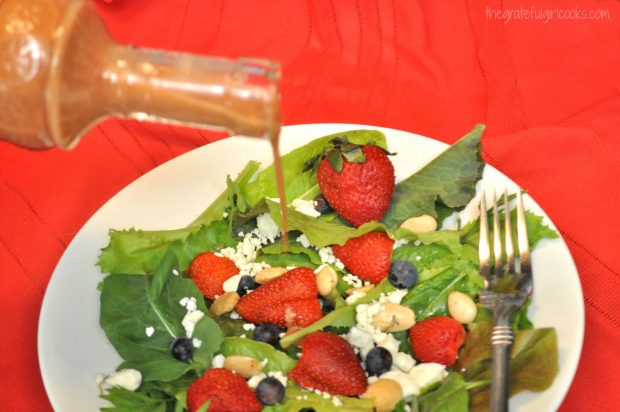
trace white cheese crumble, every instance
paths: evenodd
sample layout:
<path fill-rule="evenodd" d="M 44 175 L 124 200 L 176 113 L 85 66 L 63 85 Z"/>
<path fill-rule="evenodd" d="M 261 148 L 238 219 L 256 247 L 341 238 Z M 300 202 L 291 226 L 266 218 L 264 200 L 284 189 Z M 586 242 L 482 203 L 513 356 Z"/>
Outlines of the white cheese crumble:
<path fill-rule="evenodd" d="M 147 337 L 151 337 L 154 333 L 155 330 L 153 326 L 149 326 L 145 328 L 145 332 L 147 336 Z"/>
<path fill-rule="evenodd" d="M 253 389 L 256 389 L 258 385 L 261 381 L 267 377 L 266 373 L 260 373 L 251 377 L 247 382 L 248 386 Z"/>
<path fill-rule="evenodd" d="M 142 382 L 142 375 L 138 370 L 132 369 L 122 369 L 113 373 L 106 377 L 102 375 L 98 375 L 96 379 L 97 384 L 108 387 L 117 387 L 126 389 L 130 391 L 134 391 L 138 389 Z"/>
<path fill-rule="evenodd" d="M 306 248 L 310 248 L 311 247 L 311 243 L 310 242 L 305 234 L 302 234 L 296 238 L 296 241 L 299 242 L 302 246 Z"/>
<path fill-rule="evenodd" d="M 195 327 L 199 320 L 200 320 L 204 317 L 204 313 L 199 310 L 194 310 L 196 311 L 189 312 L 185 315 L 182 321 L 182 325 L 186 332 L 186 336 L 190 338 L 192 337 Z"/>
<path fill-rule="evenodd" d="M 202 344 L 202 342 L 201 340 L 197 338 L 193 338 L 192 340 L 192 344 L 194 348 L 200 348 Z"/>
<path fill-rule="evenodd" d="M 237 312 L 233 311 L 231 311 L 229 316 L 231 317 L 229 318 L 235 320 L 240 319 L 240 315 Z"/>
<path fill-rule="evenodd" d="M 355 288 L 358 288 L 363 286 L 363 282 L 361 279 L 354 275 L 349 273 L 344 276 L 343 277 L 344 282 L 351 286 Z"/>
<path fill-rule="evenodd" d="M 225 356 L 221 354 L 218 354 L 214 356 L 212 360 L 212 367 L 215 368 L 223 368 L 225 361 Z"/>
<path fill-rule="evenodd" d="M 246 323 L 242 326 L 245 331 L 250 331 L 255 330 L 256 327 L 257 326 L 251 323 Z"/>
<path fill-rule="evenodd" d="M 348 305 L 351 305 L 358 301 L 358 300 L 366 295 L 366 292 L 360 291 L 354 291 L 351 295 L 346 298 L 345 300 Z"/>
<path fill-rule="evenodd" d="M 257 227 L 258 233 L 272 242 L 281 234 L 280 230 L 278 226 L 273 219 L 270 214 L 267 213 L 257 216 Z"/>
<path fill-rule="evenodd" d="M 179 272 L 175 267 L 172 271 L 173 275 L 178 276 L 181 274 Z"/>
<path fill-rule="evenodd" d="M 401 246 L 405 245 L 409 243 L 409 240 L 405 239 L 399 239 L 394 242 L 393 247 L 392 249 L 394 250 Z"/>
<path fill-rule="evenodd" d="M 297 211 L 307 216 L 312 217 L 318 217 L 322 214 L 315 209 L 315 202 L 312 200 L 294 199 L 290 205 Z"/>
<path fill-rule="evenodd" d="M 244 239 L 236 244 L 236 248 L 230 247 L 222 249 L 217 253 L 223 257 L 228 258 L 234 262 L 239 271 L 239 279 L 243 276 L 247 275 L 254 276 L 265 268 L 269 267 L 268 263 L 260 262 L 254 262 L 257 256 L 257 252 L 264 246 L 274 241 L 274 237 L 267 237 L 259 233 L 259 229 L 255 229 L 248 233 L 239 232 L 238 236 Z M 231 288 L 233 280 L 228 287 Z"/>
<path fill-rule="evenodd" d="M 341 399 L 335 396 L 332 399 L 332 404 L 336 407 L 342 407 L 343 405 L 343 403 Z"/>
<path fill-rule="evenodd" d="M 423 363 L 414 367 L 407 373 L 397 369 L 389 371 L 381 375 L 380 378 L 392 379 L 398 382 L 401 386 L 404 398 L 414 395 L 418 395 L 422 389 L 441 381 L 449 374 L 445 370 L 445 366 L 435 363 Z"/>
<path fill-rule="evenodd" d="M 415 366 L 416 362 L 409 354 L 402 352 L 398 352 L 392 355 L 393 363 L 393 367 L 395 367 L 406 373 L 410 372 Z"/>
<path fill-rule="evenodd" d="M 272 372 L 268 372 L 267 376 L 272 377 L 278 380 L 285 388 L 287 385 L 288 380 L 287 376 L 280 371 L 270 371 Z"/>

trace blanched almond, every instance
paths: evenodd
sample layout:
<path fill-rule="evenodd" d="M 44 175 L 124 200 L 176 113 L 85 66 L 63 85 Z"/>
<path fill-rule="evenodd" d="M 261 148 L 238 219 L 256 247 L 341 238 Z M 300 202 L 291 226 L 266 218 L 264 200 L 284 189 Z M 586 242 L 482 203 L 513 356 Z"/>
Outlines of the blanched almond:
<path fill-rule="evenodd" d="M 468 324 L 474 321 L 478 313 L 478 309 L 472 298 L 462 292 L 454 291 L 448 295 L 448 310 L 451 317 L 461 324 Z"/>
<path fill-rule="evenodd" d="M 245 378 L 249 378 L 256 375 L 260 373 L 262 369 L 262 366 L 260 362 L 252 357 L 239 355 L 232 355 L 225 358 L 224 364 L 224 368 L 235 372 Z"/>
<path fill-rule="evenodd" d="M 432 232 L 437 229 L 437 223 L 436 219 L 429 215 L 422 215 L 420 216 L 412 217 L 406 220 L 402 223 L 400 227 L 408 230 L 414 233 L 423 233 Z"/>
<path fill-rule="evenodd" d="M 412 309 L 403 305 L 392 303 L 385 303 L 381 311 L 379 312 L 373 317 L 372 325 L 384 332 L 395 332 L 407 330 L 415 324 L 415 315 Z"/>
<path fill-rule="evenodd" d="M 235 292 L 227 292 L 217 298 L 212 304 L 209 310 L 210 313 L 215 316 L 220 316 L 230 312 L 234 309 L 240 298 L 240 296 Z"/>
<path fill-rule="evenodd" d="M 402 398 L 402 390 L 399 383 L 391 379 L 380 379 L 368 386 L 367 391 L 362 396 L 362 397 L 371 399 L 376 412 L 391 412 Z"/>
<path fill-rule="evenodd" d="M 254 279 L 257 283 L 262 284 L 277 278 L 288 272 L 287 268 L 277 267 L 270 267 L 264 269 L 257 274 Z"/>
<path fill-rule="evenodd" d="M 345 291 L 345 292 L 347 295 L 351 295 L 356 292 L 365 293 L 367 293 L 375 287 L 375 285 L 374 285 L 370 284 L 372 285 L 368 285 L 356 288 L 350 288 Z"/>
<path fill-rule="evenodd" d="M 338 280 L 337 274 L 333 268 L 327 265 L 326 265 L 316 274 L 316 280 L 319 294 L 322 296 L 326 296 L 330 294 L 336 285 Z"/>

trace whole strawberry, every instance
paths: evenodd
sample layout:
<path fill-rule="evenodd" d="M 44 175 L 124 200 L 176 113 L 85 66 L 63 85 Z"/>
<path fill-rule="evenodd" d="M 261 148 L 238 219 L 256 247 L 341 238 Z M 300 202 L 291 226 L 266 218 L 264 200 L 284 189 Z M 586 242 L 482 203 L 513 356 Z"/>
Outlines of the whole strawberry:
<path fill-rule="evenodd" d="M 302 387 L 310 389 L 315 389 L 335 395 L 355 396 L 364 393 L 367 388 L 367 379 L 360 363 L 353 350 L 346 340 L 334 334 L 327 332 L 315 332 L 302 339 L 302 354 L 296 366 L 289 373 L 289 377 Z"/>
<path fill-rule="evenodd" d="M 186 401 L 189 412 L 196 412 L 206 401 L 211 401 L 208 408 L 209 412 L 257 412 L 262 410 L 262 405 L 257 399 L 255 394 L 249 387 L 244 379 L 240 376 L 226 369 L 217 368 L 208 370 L 199 378 L 192 383 L 188 388 Z"/>
<path fill-rule="evenodd" d="M 211 252 L 206 252 L 195 257 L 190 266 L 189 270 L 190 276 L 194 281 L 204 296 L 210 299 L 215 299 L 215 295 L 222 295 L 224 292 L 223 287 L 223 283 L 232 276 L 238 274 L 239 270 L 233 261 L 225 257 L 218 256 Z"/>
<path fill-rule="evenodd" d="M 301 326 L 307 326 L 322 318 L 321 306 L 318 297 L 318 290 L 313 269 L 301 267 L 292 270 L 281 276 L 262 285 L 252 292 L 243 296 L 239 301 L 235 309 L 244 319 L 253 323 L 274 323 L 282 327 Z"/>
<path fill-rule="evenodd" d="M 441 316 L 437 317 L 429 318 L 415 324 L 409 331 L 410 340 L 415 357 L 419 360 L 426 363 L 433 362 L 448 366 L 453 365 L 457 359 L 459 347 L 463 344 L 466 334 L 462 325 L 452 318 L 447 316 Z"/>
<path fill-rule="evenodd" d="M 321 162 L 318 168 L 317 175 L 318 184 L 324 196 L 332 207 L 337 213 L 356 227 L 373 220 L 379 221 L 388 210 L 395 183 L 394 168 L 386 153 L 378 147 L 373 145 L 359 146 L 346 143 L 328 151 L 326 156 Z"/>
<path fill-rule="evenodd" d="M 335 256 L 340 259 L 349 271 L 361 279 L 377 284 L 388 275 L 390 265 L 392 249 L 394 241 L 387 236 L 384 232 L 372 232 L 362 236 L 349 239 L 343 246 L 333 245 L 333 251 Z"/>

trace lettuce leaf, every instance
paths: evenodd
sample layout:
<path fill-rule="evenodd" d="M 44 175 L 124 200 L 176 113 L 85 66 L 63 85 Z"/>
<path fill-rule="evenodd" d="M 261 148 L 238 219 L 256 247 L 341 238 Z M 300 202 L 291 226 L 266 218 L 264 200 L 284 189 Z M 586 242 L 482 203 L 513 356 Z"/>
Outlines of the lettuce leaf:
<path fill-rule="evenodd" d="M 221 349 L 221 353 L 226 356 L 237 355 L 242 355 L 251 357 L 260 361 L 269 360 L 263 368 L 263 372 L 281 371 L 287 373 L 296 366 L 297 361 L 291 358 L 286 354 L 276 349 L 272 346 L 266 343 L 243 338 L 230 337 L 224 339 Z"/>
<path fill-rule="evenodd" d="M 392 198 L 392 204 L 382 221 L 390 228 L 398 227 L 402 222 L 410 217 L 426 214 L 437 217 L 436 203 L 445 205 L 453 209 L 465 206 L 475 194 L 475 184 L 480 179 L 484 163 L 481 158 L 480 151 L 480 138 L 485 126 L 479 124 L 469 133 L 430 162 L 422 169 L 396 185 Z"/>
<path fill-rule="evenodd" d="M 368 399 L 361 399 L 343 396 L 336 396 L 342 402 L 342 406 L 336 406 L 331 398 L 327 399 L 313 392 L 303 390 L 290 381 L 286 389 L 284 403 L 273 406 L 264 408 L 262 412 L 297 412 L 308 409 L 317 412 L 332 412 L 336 410 L 344 412 L 373 412 L 372 400 Z"/>
<path fill-rule="evenodd" d="M 108 400 L 114 407 L 105 407 L 100 410 L 110 412 L 166 412 L 168 403 L 165 399 L 161 399 L 155 398 L 143 393 L 131 391 L 123 388 L 113 387 L 108 390 L 107 394 L 103 395 L 102 398 Z"/>

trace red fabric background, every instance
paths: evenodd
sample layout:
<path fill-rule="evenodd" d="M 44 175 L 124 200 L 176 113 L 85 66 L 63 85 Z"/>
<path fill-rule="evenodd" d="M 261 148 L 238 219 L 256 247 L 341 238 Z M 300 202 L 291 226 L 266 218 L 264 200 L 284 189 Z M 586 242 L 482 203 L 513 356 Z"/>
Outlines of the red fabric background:
<path fill-rule="evenodd" d="M 372 124 L 411 131 L 451 143 L 480 121 L 489 125 L 483 141 L 484 158 L 531 192 L 561 230 L 577 264 L 584 291 L 586 307 L 586 335 L 580 366 L 562 411 L 613 410 L 620 402 L 620 358 L 617 348 L 620 341 L 620 242 L 620 189 L 620 5 L 619 1 L 511 0 L 406 1 L 384 0 L 329 1 L 119 0 L 98 6 L 110 29 L 119 40 L 145 46 L 224 56 L 259 56 L 282 61 L 283 123 L 344 122 Z M 38 369 L 36 353 L 36 332 L 40 306 L 50 274 L 69 242 L 88 218 L 121 188 L 149 170 L 175 156 L 224 136 L 215 133 L 111 119 L 101 124 L 72 152 L 30 152 L 0 142 L 0 334 L 3 339 L 0 355 L 0 410 L 50 411 Z M 554 18 L 547 22 L 533 18 L 507 21 L 488 17 L 489 12 L 529 8 L 607 10 L 608 18 L 594 20 Z"/>

